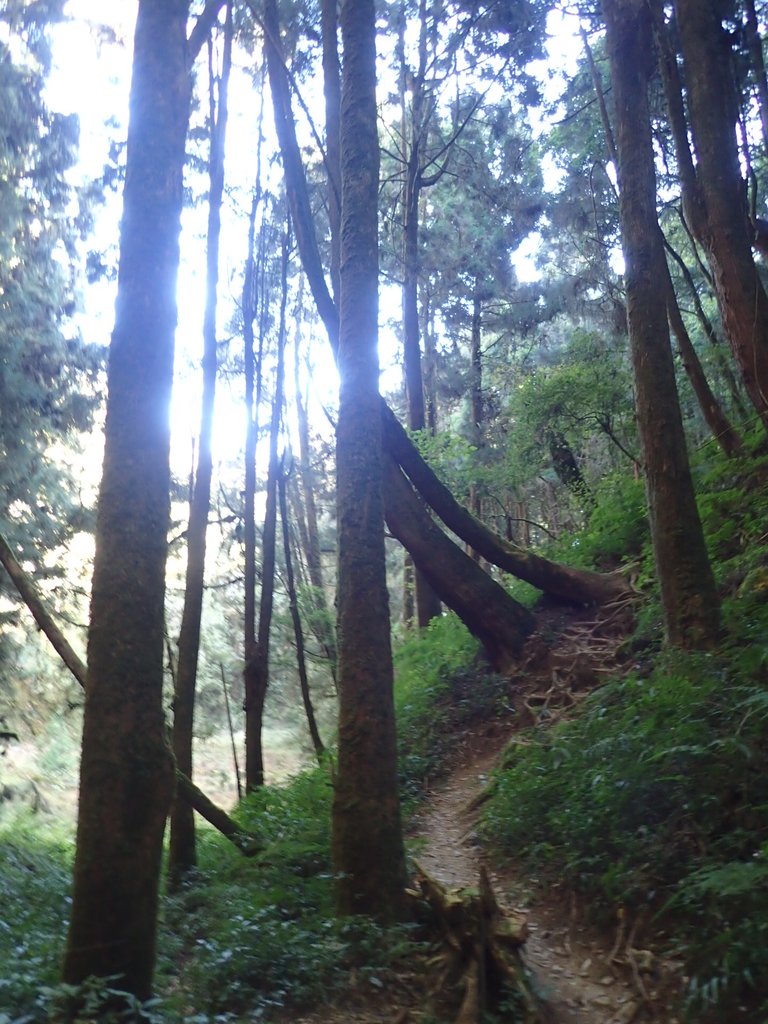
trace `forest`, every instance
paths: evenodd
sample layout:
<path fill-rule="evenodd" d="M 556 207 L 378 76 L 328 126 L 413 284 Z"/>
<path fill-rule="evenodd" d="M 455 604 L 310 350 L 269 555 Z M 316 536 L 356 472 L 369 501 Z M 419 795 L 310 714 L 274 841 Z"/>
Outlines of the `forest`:
<path fill-rule="evenodd" d="M 0 1024 L 100 1022 L 358 1024 L 766 1024 L 768 1008 L 768 94 L 766 0 L 0 0 Z"/>

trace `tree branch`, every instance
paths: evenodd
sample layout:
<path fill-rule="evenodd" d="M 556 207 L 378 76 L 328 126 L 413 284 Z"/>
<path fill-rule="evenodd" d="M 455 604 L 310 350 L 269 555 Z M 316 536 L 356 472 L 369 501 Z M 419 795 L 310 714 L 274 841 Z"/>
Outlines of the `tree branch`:
<path fill-rule="evenodd" d="M 39 626 L 74 677 L 83 689 L 87 689 L 87 669 L 85 664 L 75 652 L 53 619 L 35 585 L 19 564 L 4 537 L 0 533 L 0 562 L 6 570 L 23 601 Z M 178 794 L 215 828 L 241 850 L 245 855 L 253 855 L 264 848 L 263 843 L 257 838 L 244 831 L 225 811 L 218 807 L 186 776 L 177 770 L 176 779 Z"/>
<path fill-rule="evenodd" d="M 198 17 L 189 35 L 187 44 L 188 50 L 188 63 L 192 65 L 213 27 L 226 0 L 207 0 L 204 9 Z"/>

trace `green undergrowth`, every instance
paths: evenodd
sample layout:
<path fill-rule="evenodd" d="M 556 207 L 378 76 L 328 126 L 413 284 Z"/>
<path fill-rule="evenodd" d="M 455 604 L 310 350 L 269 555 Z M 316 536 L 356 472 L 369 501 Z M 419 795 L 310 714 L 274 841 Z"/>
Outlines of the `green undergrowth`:
<path fill-rule="evenodd" d="M 442 773 L 463 732 L 479 722 L 485 722 L 506 711 L 504 680 L 489 670 L 478 643 L 453 613 L 432 621 L 427 628 L 407 639 L 395 653 L 395 700 L 397 717 L 401 791 L 408 807 L 423 797 L 427 785 Z"/>
<path fill-rule="evenodd" d="M 503 854 L 515 855 L 532 869 L 558 878 L 586 896 L 594 915 L 608 923 L 620 909 L 633 921 L 641 914 L 666 949 L 685 963 L 687 976 L 686 1009 L 690 1020 L 764 1022 L 768 1017 L 768 604 L 768 493 L 765 486 L 765 457 L 755 445 L 747 457 L 729 462 L 717 459 L 695 467 L 701 516 L 723 604 L 725 637 L 717 653 L 686 653 L 660 650 L 660 605 L 651 585 L 630 649 L 643 652 L 634 671 L 592 693 L 571 720 L 523 733 L 509 747 L 484 818 L 483 834 Z"/>
<path fill-rule="evenodd" d="M 245 858 L 214 833 L 206 832 L 201 840 L 198 874 L 182 892 L 167 900 L 161 946 L 160 985 L 168 1018 L 201 1023 L 269 1019 L 275 1010 L 319 1003 L 353 981 L 378 991 L 395 963 L 413 949 L 409 929 L 385 929 L 368 919 L 336 920 L 334 905 L 334 882 L 330 854 L 331 781 L 328 769 L 315 768 L 304 772 L 283 787 L 267 787 L 247 797 L 236 814 L 245 827 L 266 840 L 266 852 L 255 858 Z"/>
<path fill-rule="evenodd" d="M 58 983 L 59 962 L 68 920 L 73 844 L 71 833 L 60 825 L 33 815 L 28 809 L 4 814 L 0 828 L 0 1023 L 46 1020 L 46 988 Z"/>

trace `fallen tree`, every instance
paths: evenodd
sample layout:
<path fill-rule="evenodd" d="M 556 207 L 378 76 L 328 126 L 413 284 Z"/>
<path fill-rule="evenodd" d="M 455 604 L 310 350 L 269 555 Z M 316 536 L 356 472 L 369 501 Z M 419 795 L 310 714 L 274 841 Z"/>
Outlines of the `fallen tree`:
<path fill-rule="evenodd" d="M 87 667 L 54 621 L 35 585 L 19 564 L 4 537 L 0 533 L 0 560 L 21 598 L 40 628 L 80 686 L 87 692 Z M 253 855 L 264 849 L 264 844 L 256 837 L 247 832 L 222 809 L 216 805 L 185 775 L 177 769 L 176 774 L 177 794 L 217 830 L 247 855 Z"/>

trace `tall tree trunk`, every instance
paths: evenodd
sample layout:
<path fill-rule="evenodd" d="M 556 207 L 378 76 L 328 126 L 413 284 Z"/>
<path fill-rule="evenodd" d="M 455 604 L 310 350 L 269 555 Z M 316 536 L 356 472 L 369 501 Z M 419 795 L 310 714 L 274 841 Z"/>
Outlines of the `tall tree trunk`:
<path fill-rule="evenodd" d="M 742 449 L 741 439 L 729 421 L 708 382 L 699 358 L 688 333 L 677 299 L 671 278 L 668 273 L 667 278 L 668 297 L 667 306 L 669 323 L 676 338 L 682 363 L 697 399 L 700 408 L 714 439 L 727 457 L 738 454 Z"/>
<path fill-rule="evenodd" d="M 339 321 L 338 311 L 327 285 L 320 256 L 299 144 L 297 138 L 291 100 L 290 84 L 281 47 L 277 0 L 264 0 L 265 51 L 274 112 L 275 124 L 283 166 L 286 193 L 298 247 L 302 255 L 302 262 L 319 315 L 335 349 L 338 345 Z"/>
<path fill-rule="evenodd" d="M 154 965 L 160 859 L 165 821 L 173 794 L 174 774 L 162 707 L 165 573 L 169 508 L 169 406 L 172 382 L 183 165 L 190 95 L 186 34 L 188 0 L 140 0 L 136 27 L 115 326 L 110 350 L 104 463 L 99 499 L 91 605 L 73 899 L 63 972 L 65 982 L 77 985 L 93 974 L 145 1001 L 151 994 Z"/>
<path fill-rule="evenodd" d="M 643 451 L 652 540 L 661 592 L 667 638 L 674 645 L 698 649 L 715 644 L 719 631 L 719 601 L 707 555 L 692 484 L 677 393 L 667 319 L 665 291 L 658 286 L 668 277 L 662 238 L 657 219 L 655 166 L 647 92 L 651 67 L 652 34 L 649 9 L 630 0 L 603 0 L 615 106 L 622 238 L 626 267 L 625 277 L 629 329 L 636 393 L 636 410 Z"/>
<path fill-rule="evenodd" d="M 256 248 L 256 221 L 263 199 L 261 180 L 263 91 L 258 126 L 257 163 L 249 221 L 248 244 L 245 266 L 242 299 L 246 428 L 244 451 L 244 509 L 243 532 L 244 560 L 244 617 L 243 648 L 245 661 L 256 644 L 256 585 L 257 581 L 255 504 L 256 488 L 256 455 L 258 442 L 262 384 L 262 363 L 264 340 L 264 331 L 259 327 L 257 351 L 254 326 L 257 320 L 262 323 L 259 311 L 266 301 L 261 285 L 263 276 L 262 269 L 265 258 L 265 229 L 266 213 L 264 209 Z"/>
<path fill-rule="evenodd" d="M 289 232 L 287 228 L 283 241 L 281 272 L 281 299 L 277 346 L 277 360 L 270 430 L 269 464 L 262 546 L 261 588 L 258 631 L 254 647 L 247 652 L 244 672 L 245 704 L 246 792 L 250 791 L 264 784 L 264 769 L 262 739 L 264 706 L 269 680 L 269 658 L 274 589 L 277 509 L 277 481 L 279 473 L 278 446 L 283 400 L 284 356 L 286 329 L 287 277 L 289 257 Z"/>
<path fill-rule="evenodd" d="M 342 163 L 341 304 L 339 350 L 340 395 L 337 432 L 337 460 L 339 704 L 338 759 L 332 815 L 332 851 L 337 880 L 337 904 L 340 914 L 365 913 L 383 920 L 398 919 L 404 912 L 406 874 L 399 801 L 389 613 L 385 562 L 380 401 L 378 390 L 377 314 L 378 310 L 378 204 L 379 158 L 376 98 L 375 5 L 373 0 L 343 0 L 340 17 L 343 45 L 341 140 Z"/>
<path fill-rule="evenodd" d="M 328 202 L 331 243 L 330 273 L 334 302 L 339 303 L 340 268 L 341 177 L 340 130 L 341 81 L 338 50 L 338 27 L 337 0 L 321 0 L 321 27 L 325 105 L 326 145 L 327 171 L 329 181 Z"/>
<path fill-rule="evenodd" d="M 759 30 L 755 4 L 755 0 L 744 0 L 746 29 L 745 36 L 750 58 L 753 79 L 755 87 L 762 130 L 764 147 L 768 148 L 768 79 L 763 52 L 763 45 Z"/>
<path fill-rule="evenodd" d="M 193 724 L 204 588 L 206 541 L 213 467 L 212 434 L 217 371 L 217 335 L 216 330 L 221 222 L 221 208 L 224 186 L 224 162 L 227 118 L 227 97 L 233 36 L 232 5 L 230 0 L 227 9 L 221 70 L 217 89 L 213 66 L 212 45 L 209 41 L 210 148 L 206 299 L 204 318 L 203 386 L 197 464 L 189 515 L 185 593 L 180 633 L 173 708 L 174 714 L 172 740 L 177 767 L 189 777 L 193 777 Z M 188 802 L 176 798 L 171 811 L 169 857 L 169 884 L 174 887 L 196 865 L 196 850 L 194 814 Z"/>
<path fill-rule="evenodd" d="M 694 0 L 676 0 L 675 7 L 684 60 L 691 133 L 697 157 L 696 171 L 700 198 L 706 213 L 700 237 L 710 260 L 723 323 L 748 394 L 764 424 L 768 429 L 768 296 L 760 278 L 752 252 L 751 231 L 735 130 L 738 110 L 731 70 L 730 44 L 718 14 L 718 5 Z"/>
<path fill-rule="evenodd" d="M 315 493 L 315 483 L 312 469 L 308 414 L 302 391 L 299 369 L 301 344 L 297 332 L 294 365 L 294 387 L 298 426 L 299 446 L 299 462 L 301 486 L 304 502 L 304 524 L 306 536 L 305 557 L 312 590 L 310 601 L 312 612 L 310 623 L 312 630 L 328 660 L 330 670 L 335 685 L 337 660 L 336 641 L 325 589 Z"/>
<path fill-rule="evenodd" d="M 283 547 L 289 607 L 294 631 L 301 696 L 310 735 L 317 759 L 321 763 L 325 750 L 319 732 L 310 693 L 304 647 L 304 637 L 299 610 L 294 578 L 289 522 L 287 508 L 285 477 L 284 467 L 281 463 L 278 481 L 278 492 L 283 541 Z"/>
<path fill-rule="evenodd" d="M 483 446 L 484 422 L 482 364 L 482 306 L 479 281 L 476 276 L 474 283 L 470 339 L 470 387 L 471 442 L 478 450 Z M 475 517 L 481 520 L 481 498 L 476 484 L 473 480 L 470 489 L 469 502 L 470 510 Z M 469 549 L 475 559 L 479 558 L 478 553 Z"/>
<path fill-rule="evenodd" d="M 740 446 L 740 440 L 729 422 L 708 383 L 699 359 L 688 334 L 677 300 L 671 276 L 667 272 L 668 304 L 668 314 L 670 325 L 677 339 L 682 362 L 705 419 L 711 430 L 714 438 L 726 454 L 734 454 Z M 607 152 L 614 165 L 618 168 L 618 155 L 613 131 L 602 87 L 602 83 L 585 30 L 581 28 L 581 35 L 587 56 L 605 134 Z M 657 33 L 664 28 L 658 25 L 658 15 L 657 11 Z"/>
<path fill-rule="evenodd" d="M 423 182 L 422 175 L 422 138 L 425 127 L 425 82 L 427 66 L 427 21 L 426 0 L 419 0 L 419 60 L 417 68 L 411 77 L 411 108 L 410 125 L 406 113 L 406 72 L 404 46 L 400 46 L 401 71 L 400 75 L 403 124 L 407 129 L 403 136 L 404 146 L 406 137 L 409 141 L 403 156 L 405 179 L 403 198 L 403 283 L 402 288 L 404 373 L 406 392 L 407 424 L 411 431 L 424 431 L 426 423 L 424 388 L 422 373 L 421 344 L 418 298 L 420 269 L 419 248 L 420 199 Z M 414 574 L 414 593 L 417 625 L 422 629 L 441 614 L 441 602 L 417 565 Z"/>
<path fill-rule="evenodd" d="M 519 548 L 498 537 L 461 506 L 421 456 L 405 430 L 387 405 L 382 400 L 383 442 L 387 452 L 395 458 L 412 483 L 440 518 L 461 540 L 475 548 L 487 561 L 541 589 L 557 599 L 574 604 L 589 604 L 608 601 L 627 592 L 627 583 L 615 576 L 606 576 L 561 565 Z M 289 204 L 296 228 L 296 240 L 307 279 L 334 353 L 338 353 L 339 317 L 325 280 L 310 209 L 308 190 L 291 111 L 289 82 L 275 41 L 280 39 L 274 0 L 265 0 L 265 12 L 269 9 L 275 26 L 268 34 L 270 42 L 268 53 L 271 85 Z"/>

